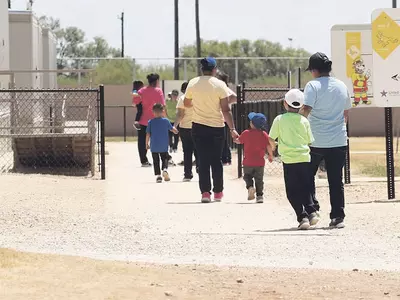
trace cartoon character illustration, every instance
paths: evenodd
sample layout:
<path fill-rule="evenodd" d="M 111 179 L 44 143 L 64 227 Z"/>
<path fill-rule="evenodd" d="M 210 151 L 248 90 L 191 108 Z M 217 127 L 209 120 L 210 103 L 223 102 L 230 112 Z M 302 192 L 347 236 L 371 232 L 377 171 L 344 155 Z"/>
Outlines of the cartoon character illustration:
<path fill-rule="evenodd" d="M 377 35 L 378 40 L 378 44 L 379 44 L 384 48 L 390 44 L 391 43 L 396 44 L 400 41 L 396 38 L 390 37 L 385 36 L 382 32 L 378 32 Z"/>
<path fill-rule="evenodd" d="M 360 104 L 360 101 L 369 106 L 371 103 L 368 98 L 367 91 L 368 93 L 368 81 L 371 76 L 370 70 L 366 71 L 366 67 L 362 58 L 359 57 L 353 61 L 353 65 L 354 73 L 352 74 L 352 78 L 354 98 L 353 107 L 355 107 Z"/>

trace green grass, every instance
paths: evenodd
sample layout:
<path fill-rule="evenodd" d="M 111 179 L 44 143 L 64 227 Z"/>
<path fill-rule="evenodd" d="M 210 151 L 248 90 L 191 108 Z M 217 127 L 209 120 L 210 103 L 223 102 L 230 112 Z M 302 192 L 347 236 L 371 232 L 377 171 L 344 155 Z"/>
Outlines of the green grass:
<path fill-rule="evenodd" d="M 353 174 L 371 177 L 387 177 L 386 164 L 386 154 L 351 154 L 350 166 Z M 394 155 L 395 170 L 395 174 L 400 174 L 400 159 L 398 155 Z"/>

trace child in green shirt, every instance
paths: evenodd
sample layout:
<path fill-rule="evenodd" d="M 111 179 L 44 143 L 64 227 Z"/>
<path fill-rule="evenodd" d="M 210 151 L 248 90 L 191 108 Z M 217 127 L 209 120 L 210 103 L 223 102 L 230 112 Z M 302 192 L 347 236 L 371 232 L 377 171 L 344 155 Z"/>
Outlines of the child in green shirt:
<path fill-rule="evenodd" d="M 176 117 L 177 106 L 178 102 L 179 92 L 178 90 L 174 90 L 170 93 L 171 95 L 170 99 L 166 101 L 166 104 L 167 116 L 170 121 L 172 126 L 174 126 L 174 124 Z M 174 133 L 170 132 L 169 140 L 170 152 L 177 152 L 178 145 L 179 141 L 179 135 Z"/>
<path fill-rule="evenodd" d="M 319 217 L 313 204 L 311 196 L 311 185 L 310 160 L 310 150 L 309 145 L 314 141 L 309 122 L 305 117 L 299 114 L 299 111 L 304 104 L 304 93 L 297 89 L 291 89 L 285 96 L 284 106 L 288 113 L 277 116 L 274 120 L 269 135 L 272 145 L 275 145 L 275 140 L 278 140 L 278 151 L 281 157 L 283 164 L 285 185 L 287 197 L 295 212 L 299 223 L 298 229 L 305 230 L 319 222 Z"/>

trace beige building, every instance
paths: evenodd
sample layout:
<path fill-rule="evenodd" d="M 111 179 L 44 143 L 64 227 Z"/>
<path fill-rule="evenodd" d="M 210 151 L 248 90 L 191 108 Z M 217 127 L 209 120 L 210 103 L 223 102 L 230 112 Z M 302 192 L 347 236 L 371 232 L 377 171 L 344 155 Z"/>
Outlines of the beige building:
<path fill-rule="evenodd" d="M 9 11 L 9 28 L 10 50 L 10 70 L 41 70 L 43 67 L 43 52 L 42 29 L 37 19 L 31 11 Z M 43 74 L 39 73 L 17 73 L 15 76 L 15 84 L 16 88 L 41 88 L 43 85 Z"/>
<path fill-rule="evenodd" d="M 123 136 L 124 132 L 124 110 L 123 106 L 126 106 L 126 124 L 127 135 L 131 136 L 136 134 L 133 126 L 136 110 L 131 105 L 131 85 L 124 85 L 120 86 L 116 85 L 107 85 L 105 88 L 105 103 L 106 107 L 105 112 L 105 120 L 106 136 Z M 385 117 L 383 108 L 359 108 L 351 111 L 349 124 L 350 136 L 384 136 L 385 132 Z M 397 128 L 400 128 L 400 108 L 394 108 L 393 111 L 394 135 L 397 135 Z M 169 89 L 165 89 L 165 92 L 168 93 Z"/>
<path fill-rule="evenodd" d="M 57 59 L 56 38 L 52 32 L 47 28 L 42 28 L 42 47 L 43 65 L 42 70 L 57 70 Z M 43 88 L 48 89 L 53 88 L 57 88 L 57 73 L 42 73 L 43 83 Z"/>
<path fill-rule="evenodd" d="M 10 61 L 9 34 L 9 28 L 8 5 L 8 0 L 0 0 L 0 71 L 9 70 L 10 65 Z M 0 88 L 8 88 L 9 80 L 9 75 L 0 75 Z"/>

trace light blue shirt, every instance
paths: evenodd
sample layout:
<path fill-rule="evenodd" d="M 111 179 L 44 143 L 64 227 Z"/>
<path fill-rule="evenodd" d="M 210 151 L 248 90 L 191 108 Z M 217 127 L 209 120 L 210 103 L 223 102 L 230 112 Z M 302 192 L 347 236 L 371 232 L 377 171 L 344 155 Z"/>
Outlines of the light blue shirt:
<path fill-rule="evenodd" d="M 346 146 L 347 144 L 347 133 L 344 115 L 344 111 L 349 110 L 352 106 L 350 96 L 346 85 L 341 81 L 333 77 L 319 77 L 307 83 L 304 93 L 305 97 L 305 105 L 310 106 L 312 109 L 308 118 L 311 126 L 311 130 L 315 140 L 312 144 L 312 147 L 321 148 L 330 148 Z"/>

